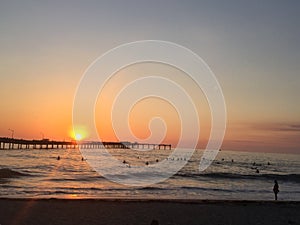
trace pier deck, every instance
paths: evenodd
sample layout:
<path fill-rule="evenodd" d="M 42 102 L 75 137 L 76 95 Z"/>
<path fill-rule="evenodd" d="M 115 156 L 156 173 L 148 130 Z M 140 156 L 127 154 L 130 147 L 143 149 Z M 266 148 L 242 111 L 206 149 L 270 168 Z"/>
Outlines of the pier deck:
<path fill-rule="evenodd" d="M 77 147 L 88 149 L 104 148 L 127 149 L 131 148 L 134 149 L 171 149 L 171 144 L 151 144 L 147 143 L 127 142 L 111 142 L 89 141 L 58 141 L 46 139 L 36 140 L 17 139 L 13 138 L 0 137 L 0 149 L 4 150 L 5 149 L 64 149 L 79 148 Z"/>

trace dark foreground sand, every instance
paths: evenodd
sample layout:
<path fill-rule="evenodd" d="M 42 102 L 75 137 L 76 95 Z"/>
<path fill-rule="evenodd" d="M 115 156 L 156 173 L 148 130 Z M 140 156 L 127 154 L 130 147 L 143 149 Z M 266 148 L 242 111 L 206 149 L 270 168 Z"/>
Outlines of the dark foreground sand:
<path fill-rule="evenodd" d="M 0 199 L 0 225 L 42 225 L 46 224 L 59 225 L 91 225 L 95 224 L 116 225 L 150 225 L 152 220 L 157 220 L 160 225 L 184 225 L 232 225 L 253 224 L 257 225 L 262 224 L 278 225 L 289 224 L 300 224 L 300 202 L 265 202 L 243 201 L 203 201 L 157 200 L 73 200 L 51 199 L 38 200 L 14 199 Z"/>

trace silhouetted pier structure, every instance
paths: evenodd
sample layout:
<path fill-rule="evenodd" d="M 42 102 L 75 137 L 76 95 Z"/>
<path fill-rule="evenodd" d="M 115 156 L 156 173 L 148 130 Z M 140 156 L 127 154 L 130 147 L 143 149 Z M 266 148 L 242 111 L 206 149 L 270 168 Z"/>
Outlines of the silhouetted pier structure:
<path fill-rule="evenodd" d="M 47 139 L 35 140 L 16 139 L 14 138 L 0 138 L 0 149 L 63 149 L 76 148 L 78 144 L 74 141 L 55 141 Z"/>
<path fill-rule="evenodd" d="M 171 149 L 171 144 L 150 144 L 146 143 L 128 142 L 96 142 L 88 141 L 86 142 L 78 142 L 78 146 L 79 144 L 81 148 L 89 149 L 92 148 L 109 148 L 114 149 L 112 148 L 119 149 L 165 149 L 163 150 Z"/>
<path fill-rule="evenodd" d="M 0 140 L 0 149 L 4 150 L 5 149 L 74 149 L 79 147 L 81 148 L 88 149 L 107 148 L 114 149 L 112 148 L 119 149 L 162 149 L 166 150 L 167 149 L 171 149 L 171 144 L 150 144 L 146 143 L 128 142 L 114 142 L 80 141 L 58 141 L 46 139 L 36 140 L 17 139 L 13 138 L 8 138 L 2 137 Z"/>

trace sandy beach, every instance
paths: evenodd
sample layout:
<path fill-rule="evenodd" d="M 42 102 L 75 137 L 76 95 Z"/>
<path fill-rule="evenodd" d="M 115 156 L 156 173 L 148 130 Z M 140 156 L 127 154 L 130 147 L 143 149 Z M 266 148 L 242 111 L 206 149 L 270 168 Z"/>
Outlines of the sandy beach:
<path fill-rule="evenodd" d="M 150 225 L 153 220 L 157 220 L 159 224 L 172 225 L 203 225 L 205 224 L 214 225 L 269 224 L 275 225 L 290 224 L 300 224 L 300 202 L 279 202 L 236 201 L 196 201 L 174 200 L 92 200 L 38 199 L 0 199 L 0 225 L 39 225 L 44 224 L 61 225 L 86 224 L 91 225 L 95 224 L 128 225 Z"/>

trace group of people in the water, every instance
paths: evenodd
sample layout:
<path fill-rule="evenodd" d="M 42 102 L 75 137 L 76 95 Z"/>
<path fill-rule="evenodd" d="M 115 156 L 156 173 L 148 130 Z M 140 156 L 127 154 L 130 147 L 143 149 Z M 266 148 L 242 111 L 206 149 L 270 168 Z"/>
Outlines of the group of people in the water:
<path fill-rule="evenodd" d="M 166 160 L 173 161 L 187 161 L 187 160 L 186 158 L 182 158 L 181 156 L 181 158 L 167 157 Z M 127 162 L 129 161 L 123 160 L 123 164 L 124 164 L 128 167 L 130 168 L 131 167 L 129 163 Z M 151 164 L 151 162 L 149 161 L 145 161 L 145 165 L 147 166 Z M 157 159 L 155 159 L 156 164 L 157 163 L 160 161 L 157 157 Z M 140 156 L 137 156 L 138 159 L 141 159 Z"/>
<path fill-rule="evenodd" d="M 260 171 L 258 167 L 260 166 L 260 167 L 264 165 L 260 163 L 253 162 L 252 165 L 251 169 L 255 170 L 256 173 L 260 173 Z M 267 164 L 268 166 L 272 164 L 270 162 L 269 161 Z M 223 162 L 226 160 L 223 158 L 220 160 Z M 231 159 L 231 162 L 234 163 L 234 159 Z M 220 164 L 222 163 L 217 161 L 216 164 Z"/>
<path fill-rule="evenodd" d="M 274 180 L 274 184 L 273 191 L 275 196 L 275 200 L 279 199 L 278 198 L 277 196 L 279 192 L 279 186 L 277 180 Z M 130 168 L 131 167 L 129 163 L 125 160 L 123 160 L 123 164 Z M 262 164 L 258 164 L 255 162 L 253 162 L 252 166 L 262 166 Z M 175 161 L 176 160 L 173 156 L 173 158 L 167 157 L 167 160 Z M 256 167 L 251 167 L 252 169 L 256 169 L 256 173 L 259 173 L 259 169 Z M 186 158 L 177 158 L 177 161 L 182 160 L 186 161 Z M 62 158 L 58 155 L 56 159 L 59 160 Z M 149 165 L 149 161 L 146 161 L 145 164 L 146 165 L 148 166 Z M 81 161 L 85 161 L 85 160 L 82 156 Z M 159 159 L 156 159 L 155 162 L 159 162 Z M 271 165 L 270 161 L 269 163 L 268 161 L 267 165 Z M 224 157 L 223 159 L 222 157 L 222 161 L 225 161 Z M 234 161 L 232 158 L 231 162 L 233 163 Z M 136 157 L 139 159 L 140 159 L 140 156 Z M 217 164 L 220 164 L 218 161 Z"/>
<path fill-rule="evenodd" d="M 181 158 L 183 157 L 179 158 L 175 158 L 173 157 L 171 158 L 172 157 L 167 157 L 167 160 L 176 161 L 186 161 L 186 158 Z"/>
<path fill-rule="evenodd" d="M 253 162 L 251 169 L 254 169 L 256 173 L 260 173 L 259 168 L 258 170 L 258 166 L 262 166 L 262 164 L 259 164 L 255 162 Z M 167 157 L 166 160 L 175 161 L 186 161 L 186 158 L 182 158 L 181 156 L 181 158 Z M 130 168 L 131 167 L 129 163 L 125 160 L 123 160 L 123 164 L 124 164 L 128 167 Z M 145 164 L 146 165 L 148 166 L 150 164 L 149 161 L 146 161 Z M 59 160 L 62 158 L 59 156 L 57 156 L 57 160 Z M 159 162 L 159 159 L 156 159 L 155 161 L 156 163 Z M 81 161 L 85 161 L 85 160 L 82 156 Z M 221 161 L 225 161 L 224 157 L 223 159 L 222 157 Z M 271 165 L 270 161 L 269 163 L 268 161 L 267 165 Z M 232 164 L 234 161 L 234 159 L 231 159 Z M 220 162 L 216 162 L 216 164 L 220 164 Z M 137 156 L 138 159 L 140 159 L 140 156 Z"/>
<path fill-rule="evenodd" d="M 125 160 L 123 160 L 123 165 L 124 163 L 127 167 L 131 168 L 131 165 Z M 146 161 L 145 164 L 146 165 L 148 166 L 150 164 L 149 161 Z M 159 162 L 159 159 L 156 159 L 155 162 Z M 139 155 L 137 158 L 140 159 Z"/>
<path fill-rule="evenodd" d="M 256 173 L 260 173 L 259 168 L 258 170 L 258 166 L 264 166 L 262 164 L 258 164 L 255 162 L 254 161 L 252 165 L 254 166 L 250 168 L 254 169 L 256 172 Z M 272 164 L 270 162 L 269 161 L 267 164 L 268 166 Z"/>

